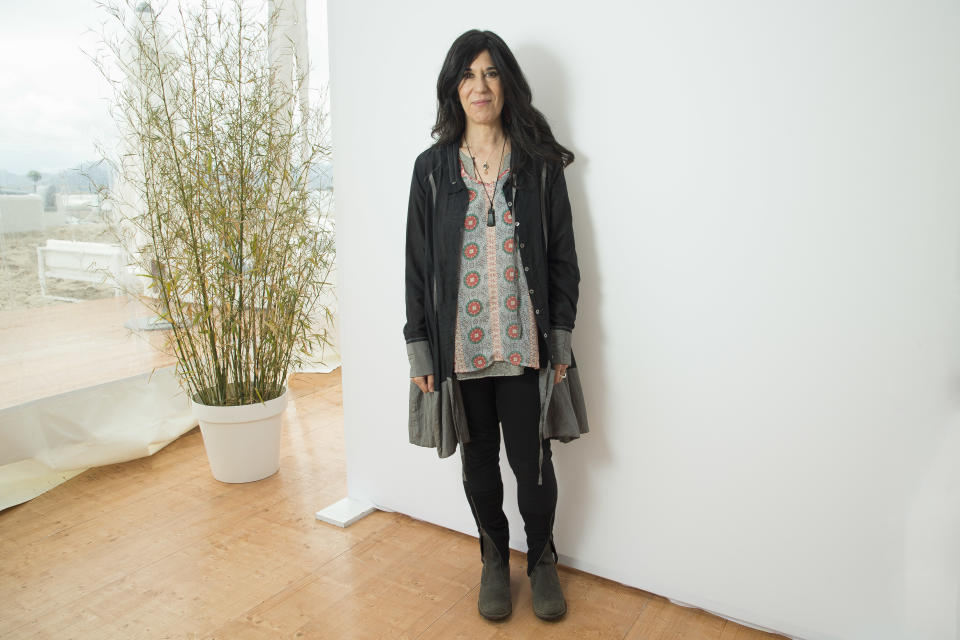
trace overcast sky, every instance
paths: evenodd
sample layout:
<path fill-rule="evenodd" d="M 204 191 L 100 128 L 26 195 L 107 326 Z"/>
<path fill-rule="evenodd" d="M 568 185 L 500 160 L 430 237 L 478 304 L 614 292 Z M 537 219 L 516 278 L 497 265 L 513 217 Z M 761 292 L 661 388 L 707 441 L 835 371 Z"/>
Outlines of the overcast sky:
<path fill-rule="evenodd" d="M 31 2 L 0 0 L 0 127 L 0 168 L 22 174 L 33 168 L 44 172 L 68 167 L 97 157 L 92 139 L 111 135 L 112 126 L 106 107 L 108 88 L 91 61 L 82 54 L 81 47 L 94 52 L 98 36 L 88 31 L 99 29 L 100 12 L 91 0 L 38 0 Z"/>
<path fill-rule="evenodd" d="M 115 137 L 115 129 L 108 112 L 109 86 L 83 51 L 93 54 L 97 51 L 105 15 L 93 0 L 0 0 L 0 169 L 22 174 L 33 169 L 46 173 L 74 166 L 81 162 L 99 158 L 94 141 L 109 142 Z M 310 43 L 315 68 L 326 66 L 325 41 L 321 36 L 324 1 L 308 0 Z M 319 80 L 325 80 L 326 72 L 312 75 L 313 86 Z"/>

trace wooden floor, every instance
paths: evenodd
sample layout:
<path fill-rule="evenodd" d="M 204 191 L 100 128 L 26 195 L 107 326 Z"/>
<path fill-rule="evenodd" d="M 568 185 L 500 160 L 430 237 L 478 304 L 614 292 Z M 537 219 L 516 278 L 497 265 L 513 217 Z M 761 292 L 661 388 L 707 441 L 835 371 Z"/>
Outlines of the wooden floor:
<path fill-rule="evenodd" d="M 293 396 L 286 413 L 281 468 L 276 475 L 253 484 L 229 485 L 211 478 L 198 428 L 148 458 L 91 469 L 33 500 L 0 513 L 0 638 L 220 638 L 224 639 L 323 638 L 575 638 L 657 640 L 751 640 L 782 637 L 747 628 L 699 610 L 675 606 L 664 598 L 560 566 L 569 612 L 559 622 L 547 623 L 533 616 L 524 554 L 513 551 L 511 561 L 514 613 L 503 622 L 488 622 L 476 610 L 481 567 L 478 539 L 401 515 L 379 511 L 344 529 L 315 520 L 314 512 L 346 495 L 339 370 L 330 374 L 296 374 L 289 383 Z"/>
<path fill-rule="evenodd" d="M 172 365 L 175 361 L 164 349 L 168 331 L 133 331 L 125 327 L 125 322 L 139 316 L 149 317 L 143 306 L 127 296 L 110 297 L 73 303 L 61 303 L 45 307 L 0 311 L 0 409 L 49 396 L 149 372 L 154 368 Z"/>

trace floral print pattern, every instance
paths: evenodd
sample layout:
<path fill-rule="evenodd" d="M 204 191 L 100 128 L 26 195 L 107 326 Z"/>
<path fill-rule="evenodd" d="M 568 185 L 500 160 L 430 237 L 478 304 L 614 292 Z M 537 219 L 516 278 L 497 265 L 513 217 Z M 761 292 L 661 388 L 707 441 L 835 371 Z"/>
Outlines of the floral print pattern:
<path fill-rule="evenodd" d="M 517 221 L 505 198 L 504 186 L 510 174 L 508 153 L 505 163 L 506 167 L 495 180 L 484 185 L 474 179 L 472 159 L 461 153 L 461 176 L 469 192 L 467 209 L 464 213 L 460 265 L 461 271 L 454 342 L 454 372 L 464 374 L 478 372 L 498 362 L 515 367 L 539 368 L 539 348 L 536 322 L 517 246 Z M 495 226 L 486 225 L 490 193 L 494 194 L 493 203 Z"/>

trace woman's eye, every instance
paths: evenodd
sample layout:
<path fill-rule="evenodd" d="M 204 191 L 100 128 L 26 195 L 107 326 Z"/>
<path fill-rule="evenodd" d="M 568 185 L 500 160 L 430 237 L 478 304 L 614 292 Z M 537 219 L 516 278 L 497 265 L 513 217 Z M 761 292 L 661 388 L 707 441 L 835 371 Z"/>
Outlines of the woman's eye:
<path fill-rule="evenodd" d="M 493 78 L 498 77 L 498 72 L 494 71 L 490 71 L 492 72 L 488 72 L 487 76 Z"/>

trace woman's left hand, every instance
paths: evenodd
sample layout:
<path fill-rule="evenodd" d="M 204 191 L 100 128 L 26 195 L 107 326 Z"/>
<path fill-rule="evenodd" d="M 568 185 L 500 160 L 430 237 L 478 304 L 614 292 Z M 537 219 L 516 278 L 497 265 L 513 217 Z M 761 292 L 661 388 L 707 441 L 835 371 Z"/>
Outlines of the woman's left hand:
<path fill-rule="evenodd" d="M 569 365 L 563 364 L 556 364 L 554 368 L 555 368 L 554 384 L 559 383 L 566 375 L 566 370 Z"/>

